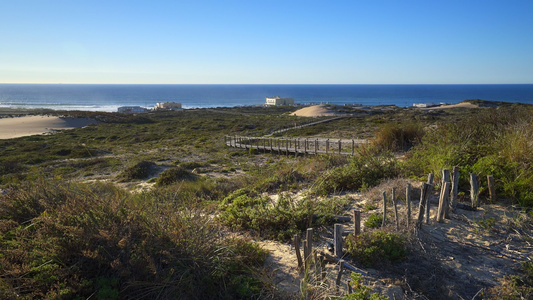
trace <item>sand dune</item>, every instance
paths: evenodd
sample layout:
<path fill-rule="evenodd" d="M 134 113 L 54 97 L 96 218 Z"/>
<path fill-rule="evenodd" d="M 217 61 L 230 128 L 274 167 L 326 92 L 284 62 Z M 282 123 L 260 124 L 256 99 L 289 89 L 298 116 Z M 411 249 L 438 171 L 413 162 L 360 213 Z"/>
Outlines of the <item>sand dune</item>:
<path fill-rule="evenodd" d="M 52 116 L 22 116 L 24 117 L 6 118 L 0 118 L 0 139 L 7 139 L 41 134 L 52 133 L 58 130 L 62 130 L 78 128 L 86 126 L 90 124 L 97 123 L 95 120 L 86 118 L 68 118 Z"/>
<path fill-rule="evenodd" d="M 311 106 L 303 108 L 292 113 L 291 114 L 291 115 L 298 116 L 308 117 L 329 116 L 336 116 L 341 114 L 329 109 L 324 105 L 313 105 L 315 106 Z"/>
<path fill-rule="evenodd" d="M 433 107 L 426 108 L 422 108 L 422 110 L 438 110 L 442 109 L 459 108 L 479 108 L 479 106 L 471 103 L 466 102 L 462 102 L 462 103 L 451 105 L 444 105 Z"/>

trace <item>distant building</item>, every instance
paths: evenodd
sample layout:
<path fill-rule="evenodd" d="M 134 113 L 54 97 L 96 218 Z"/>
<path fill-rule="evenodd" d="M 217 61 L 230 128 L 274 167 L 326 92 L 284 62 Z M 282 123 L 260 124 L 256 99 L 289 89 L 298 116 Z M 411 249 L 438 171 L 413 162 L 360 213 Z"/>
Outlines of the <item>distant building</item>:
<path fill-rule="evenodd" d="M 266 97 L 266 105 L 272 105 L 276 106 L 283 105 L 294 105 L 294 99 L 292 98 L 281 98 L 278 96 L 274 96 L 276 97 Z"/>
<path fill-rule="evenodd" d="M 439 106 L 442 104 L 440 103 L 414 103 L 413 106 L 419 108 L 425 108 Z"/>
<path fill-rule="evenodd" d="M 171 102 L 160 102 L 162 103 L 157 103 L 155 107 L 156 110 L 178 110 L 182 109 L 182 105 L 181 103 Z"/>
<path fill-rule="evenodd" d="M 123 106 L 118 108 L 118 112 L 121 113 L 144 113 L 149 111 L 148 109 L 143 107 L 137 106 Z"/>

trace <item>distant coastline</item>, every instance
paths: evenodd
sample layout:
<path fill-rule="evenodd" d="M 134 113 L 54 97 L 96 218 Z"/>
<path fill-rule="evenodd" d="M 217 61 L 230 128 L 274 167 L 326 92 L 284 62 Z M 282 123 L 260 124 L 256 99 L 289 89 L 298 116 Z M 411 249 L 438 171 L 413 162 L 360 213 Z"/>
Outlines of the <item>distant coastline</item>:
<path fill-rule="evenodd" d="M 152 107 L 158 102 L 181 102 L 184 108 L 227 107 L 262 105 L 265 101 L 265 97 L 271 95 L 294 98 L 296 104 L 323 103 L 342 105 L 359 104 L 367 106 L 374 105 L 394 105 L 402 107 L 412 106 L 413 103 L 440 102 L 455 104 L 468 99 L 478 99 L 508 102 L 516 102 L 533 104 L 533 84 L 377 84 L 373 85 L 363 84 L 322 84 L 318 85 L 310 84 L 157 84 L 127 84 L 0 84 L 0 108 L 100 111 L 114 112 L 121 106 L 131 106 Z"/>

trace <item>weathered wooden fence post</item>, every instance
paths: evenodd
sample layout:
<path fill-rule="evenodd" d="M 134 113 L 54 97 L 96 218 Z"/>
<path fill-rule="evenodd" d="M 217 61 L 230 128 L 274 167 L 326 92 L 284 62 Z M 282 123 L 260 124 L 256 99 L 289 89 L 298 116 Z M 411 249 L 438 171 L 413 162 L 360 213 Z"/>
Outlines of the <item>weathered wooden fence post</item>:
<path fill-rule="evenodd" d="M 386 224 L 387 212 L 387 207 L 386 192 L 383 192 L 383 218 L 381 227 L 384 228 L 385 224 Z"/>
<path fill-rule="evenodd" d="M 341 147 L 342 149 L 341 139 L 339 139 L 339 155 L 341 155 Z"/>
<path fill-rule="evenodd" d="M 480 203 L 479 200 L 479 185 L 477 175 L 474 173 L 470 173 L 470 182 L 471 188 L 470 192 L 471 200 L 472 207 L 474 208 L 478 207 Z"/>
<path fill-rule="evenodd" d="M 336 287 L 337 293 L 340 285 L 343 272 L 344 268 L 344 260 L 340 259 L 342 260 L 339 260 L 339 271 L 336 280 Z"/>
<path fill-rule="evenodd" d="M 452 212 L 455 212 L 457 205 L 457 203 L 459 179 L 460 174 L 459 173 L 459 168 L 458 166 L 454 166 L 452 171 L 452 175 L 451 200 L 451 208 Z"/>
<path fill-rule="evenodd" d="M 425 220 L 426 224 L 429 224 L 430 222 L 430 200 L 429 198 L 431 190 L 429 188 L 426 196 L 428 197 L 426 202 L 425 205 Z M 427 183 L 433 186 L 434 176 L 433 172 L 428 174 L 428 179 Z"/>
<path fill-rule="evenodd" d="M 315 155 L 317 155 L 318 151 L 318 139 L 315 139 Z"/>
<path fill-rule="evenodd" d="M 300 240 L 298 234 L 295 234 L 293 240 L 295 248 L 297 259 L 298 265 L 298 269 L 301 270 L 303 266 L 303 263 L 300 251 L 300 246 L 299 248 Z"/>
<path fill-rule="evenodd" d="M 310 264 L 311 257 L 313 252 L 312 253 L 313 245 L 312 247 L 313 239 L 313 228 L 308 228 L 306 232 L 307 248 L 308 257 L 306 257 L 306 261 L 308 261 L 307 266 L 311 265 Z"/>
<path fill-rule="evenodd" d="M 409 183 L 407 183 L 406 192 L 406 196 L 407 214 L 407 228 L 411 227 L 410 226 L 411 214 L 411 198 L 410 200 L 411 194 L 411 184 Z"/>
<path fill-rule="evenodd" d="M 423 226 L 422 225 L 424 217 L 424 212 L 426 211 L 425 207 L 428 199 L 428 195 L 430 192 L 431 187 L 432 189 L 432 185 L 425 183 L 424 183 L 422 188 L 421 191 L 421 196 L 419 206 L 418 218 L 416 227 L 419 229 Z"/>
<path fill-rule="evenodd" d="M 396 194 L 396 187 L 393 187 L 392 190 L 392 199 L 394 207 L 395 219 L 396 226 L 396 230 L 399 231 L 399 221 L 397 205 Z"/>
<path fill-rule="evenodd" d="M 439 200 L 439 204 L 437 213 L 436 218 L 435 218 L 437 222 L 441 223 L 446 215 L 446 210 L 448 207 L 448 202 L 450 187 L 450 182 L 446 181 L 441 188 L 441 191 Z"/>
<path fill-rule="evenodd" d="M 361 211 L 359 210 L 354 210 L 354 236 L 356 236 L 360 234 L 361 222 L 361 217 L 360 219 L 361 213 Z"/>
<path fill-rule="evenodd" d="M 355 141 L 356 140 L 352 139 L 352 152 L 351 150 L 352 157 L 355 153 Z"/>
<path fill-rule="evenodd" d="M 342 233 L 343 229 L 342 224 L 334 224 L 334 253 L 336 257 L 341 258 L 343 254 L 343 240 Z"/>
<path fill-rule="evenodd" d="M 491 203 L 494 203 L 496 200 L 495 183 L 493 175 L 488 175 L 487 178 L 489 192 L 490 198 Z"/>
<path fill-rule="evenodd" d="M 304 142 L 304 155 L 307 155 L 307 148 L 308 142 L 307 137 Z"/>
<path fill-rule="evenodd" d="M 328 154 L 329 150 L 329 139 L 326 139 L 326 154 Z"/>

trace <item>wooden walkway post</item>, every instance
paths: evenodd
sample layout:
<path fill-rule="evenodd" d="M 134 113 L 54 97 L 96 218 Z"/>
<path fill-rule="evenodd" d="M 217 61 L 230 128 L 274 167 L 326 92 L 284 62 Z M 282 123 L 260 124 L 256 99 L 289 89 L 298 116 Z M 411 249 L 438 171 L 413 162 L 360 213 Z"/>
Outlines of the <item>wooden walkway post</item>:
<path fill-rule="evenodd" d="M 479 206 L 479 185 L 477 177 L 478 176 L 474 173 L 470 173 L 470 182 L 471 188 L 470 192 L 471 200 L 472 207 L 475 208 Z"/>
<path fill-rule="evenodd" d="M 490 198 L 491 203 L 494 203 L 496 200 L 495 183 L 493 175 L 488 175 L 487 178 L 489 192 Z"/>
<path fill-rule="evenodd" d="M 342 224 L 334 224 L 334 253 L 336 257 L 341 258 L 343 254 L 343 242 L 342 233 L 343 229 Z"/>
<path fill-rule="evenodd" d="M 384 228 L 385 224 L 386 224 L 387 212 L 387 205 L 386 192 L 383 192 L 383 218 L 381 227 Z"/>
<path fill-rule="evenodd" d="M 428 179 L 427 183 L 433 185 L 434 174 L 433 173 L 429 173 L 428 175 Z"/>
<path fill-rule="evenodd" d="M 361 217 L 360 219 L 361 213 L 361 211 L 359 210 L 354 210 L 354 236 L 356 236 L 360 234 L 361 222 Z"/>
<path fill-rule="evenodd" d="M 430 222 L 430 204 L 429 195 L 431 191 L 432 190 L 428 189 L 427 194 L 427 200 L 425 204 L 425 220 L 426 224 L 429 224 Z M 428 174 L 428 179 L 427 183 L 433 186 L 434 176 L 433 172 Z"/>
<path fill-rule="evenodd" d="M 407 214 L 407 228 L 411 227 L 410 226 L 411 214 L 411 184 L 409 183 L 407 183 L 406 192 L 406 196 Z"/>
<path fill-rule="evenodd" d="M 451 208 L 452 212 L 455 212 L 457 205 L 459 178 L 460 174 L 459 173 L 459 168 L 458 166 L 454 166 L 452 172 L 451 178 L 452 182 L 451 193 Z"/>

